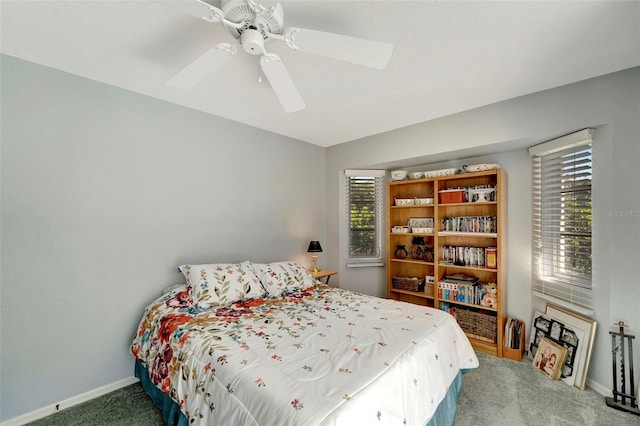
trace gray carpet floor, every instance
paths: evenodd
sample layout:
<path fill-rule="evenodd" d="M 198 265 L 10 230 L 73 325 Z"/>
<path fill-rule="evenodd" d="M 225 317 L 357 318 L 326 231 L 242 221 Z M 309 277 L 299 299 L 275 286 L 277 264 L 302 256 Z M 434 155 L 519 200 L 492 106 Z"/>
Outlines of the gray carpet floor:
<path fill-rule="evenodd" d="M 526 356 L 519 362 L 478 353 L 480 367 L 471 371 L 463 376 L 463 389 L 459 399 L 455 426 L 503 426 L 525 425 L 530 426 L 595 425 L 599 426 L 610 425 L 623 426 L 640 425 L 640 417 L 608 407 L 603 396 L 588 387 L 582 391 L 561 381 L 552 381 L 532 367 L 530 358 Z"/>
<path fill-rule="evenodd" d="M 640 425 L 640 417 L 610 408 L 604 403 L 604 397 L 590 389 L 583 391 L 559 381 L 552 381 L 533 369 L 527 356 L 520 362 L 497 358 L 479 353 L 480 367 L 463 376 L 463 390 L 459 400 L 455 426 L 506 426 L 529 425 L 533 426 L 596 425 L 610 425 L 623 426 Z M 137 383 L 29 424 L 31 426 L 68 426 L 79 425 L 146 426 L 163 425 L 160 413 Z"/>

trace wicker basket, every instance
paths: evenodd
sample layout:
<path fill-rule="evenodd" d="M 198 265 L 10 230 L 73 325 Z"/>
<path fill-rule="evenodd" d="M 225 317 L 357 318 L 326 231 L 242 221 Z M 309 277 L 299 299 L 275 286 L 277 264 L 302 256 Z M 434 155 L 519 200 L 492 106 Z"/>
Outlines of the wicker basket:
<path fill-rule="evenodd" d="M 392 276 L 392 284 L 393 288 L 404 290 L 415 291 L 424 291 L 425 284 L 425 280 L 423 277 L 422 279 L 414 277 L 398 276 Z"/>
<path fill-rule="evenodd" d="M 479 313 L 465 309 L 455 308 L 455 312 L 458 323 L 468 336 L 483 341 L 493 343 L 497 343 L 497 319 L 493 316 Z"/>

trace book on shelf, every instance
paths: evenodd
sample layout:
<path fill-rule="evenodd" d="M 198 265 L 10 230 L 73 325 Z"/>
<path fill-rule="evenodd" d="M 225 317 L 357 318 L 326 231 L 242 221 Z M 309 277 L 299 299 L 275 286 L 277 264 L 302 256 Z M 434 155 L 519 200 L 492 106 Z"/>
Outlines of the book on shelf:
<path fill-rule="evenodd" d="M 497 269 L 497 248 L 495 247 L 487 247 L 485 250 L 485 267 L 488 269 Z"/>
<path fill-rule="evenodd" d="M 447 275 L 445 276 L 445 280 L 454 281 L 464 282 L 473 284 L 479 281 L 479 278 L 462 273 L 458 273 L 451 275 Z"/>

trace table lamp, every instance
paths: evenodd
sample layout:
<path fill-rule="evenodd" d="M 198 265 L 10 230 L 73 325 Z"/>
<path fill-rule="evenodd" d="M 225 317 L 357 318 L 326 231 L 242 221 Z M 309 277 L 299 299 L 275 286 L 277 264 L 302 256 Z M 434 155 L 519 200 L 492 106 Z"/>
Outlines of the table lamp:
<path fill-rule="evenodd" d="M 316 273 L 318 272 L 317 265 L 318 254 L 315 254 L 323 251 L 319 242 L 320 241 L 310 241 L 309 246 L 307 251 L 314 254 L 312 255 L 313 263 L 313 272 Z"/>

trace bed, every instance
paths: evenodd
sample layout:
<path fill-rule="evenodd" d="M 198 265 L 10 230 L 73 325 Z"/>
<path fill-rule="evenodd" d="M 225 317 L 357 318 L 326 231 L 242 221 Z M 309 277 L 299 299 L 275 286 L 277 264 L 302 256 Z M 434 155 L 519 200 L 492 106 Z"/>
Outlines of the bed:
<path fill-rule="evenodd" d="M 181 265 L 188 283 L 160 296 L 146 308 L 131 346 L 135 360 L 135 372 L 146 391 L 160 408 L 166 424 L 268 425 L 453 424 L 457 399 L 462 385 L 461 373 L 479 365 L 469 341 L 452 316 L 442 311 L 406 303 L 364 295 L 325 285 L 314 279 L 298 264 L 291 262 L 256 264 L 248 261 L 241 264 Z"/>

